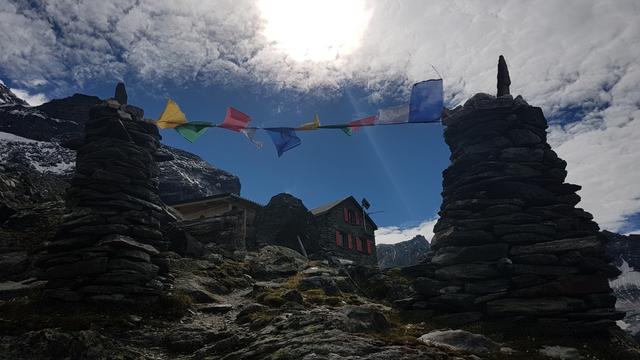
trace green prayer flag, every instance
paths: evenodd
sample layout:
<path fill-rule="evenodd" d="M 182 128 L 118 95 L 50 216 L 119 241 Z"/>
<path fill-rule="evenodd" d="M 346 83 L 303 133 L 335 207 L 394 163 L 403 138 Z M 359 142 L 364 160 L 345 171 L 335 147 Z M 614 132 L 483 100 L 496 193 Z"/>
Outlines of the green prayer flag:
<path fill-rule="evenodd" d="M 213 127 L 216 125 L 206 122 L 190 122 L 178 126 L 174 129 L 187 140 L 193 143 L 201 136 L 204 134 L 209 127 Z"/>
<path fill-rule="evenodd" d="M 340 129 L 347 135 L 351 137 L 353 132 L 351 127 L 344 127 Z"/>

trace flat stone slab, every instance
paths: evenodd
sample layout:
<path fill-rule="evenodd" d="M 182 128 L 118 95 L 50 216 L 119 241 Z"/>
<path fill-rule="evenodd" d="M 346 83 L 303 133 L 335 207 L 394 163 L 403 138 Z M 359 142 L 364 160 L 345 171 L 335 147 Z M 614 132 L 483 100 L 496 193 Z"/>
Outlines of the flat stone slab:
<path fill-rule="evenodd" d="M 445 331 L 436 330 L 420 336 L 417 340 L 427 345 L 443 348 L 449 350 L 465 352 L 478 355 L 489 354 L 487 353 L 499 351 L 500 345 L 492 340 L 481 335 L 462 330 L 443 330 Z"/>

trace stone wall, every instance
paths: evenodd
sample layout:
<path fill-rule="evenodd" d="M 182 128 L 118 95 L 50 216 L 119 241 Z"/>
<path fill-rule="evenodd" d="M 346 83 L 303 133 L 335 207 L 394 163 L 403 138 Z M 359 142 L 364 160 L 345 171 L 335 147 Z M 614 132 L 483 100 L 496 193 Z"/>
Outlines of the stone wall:
<path fill-rule="evenodd" d="M 494 319 L 507 320 L 514 325 L 529 320 L 554 329 L 567 329 L 571 331 L 592 331 L 611 325 L 624 315 L 614 310 L 615 299 L 608 284 L 608 278 L 617 274 L 617 269 L 609 265 L 598 228 L 591 215 L 575 205 L 581 200 L 576 193 L 581 186 L 565 183 L 566 162 L 560 159 L 546 141 L 547 122 L 540 108 L 530 106 L 520 97 L 514 98 L 507 94 L 497 98 L 486 94 L 477 94 L 463 105 L 448 113 L 443 120 L 445 140 L 451 150 L 451 164 L 443 173 L 443 201 L 431 246 L 430 263 L 422 264 L 414 285 L 418 297 L 402 304 L 410 307 L 435 309 L 443 313 L 464 312 L 465 320 Z"/>
<path fill-rule="evenodd" d="M 93 107 L 85 127 L 84 138 L 77 145 L 76 170 L 66 200 L 67 211 L 55 237 L 47 246 L 47 255 L 40 260 L 43 277 L 49 281 L 44 295 L 68 301 L 91 300 L 124 301 L 149 301 L 157 298 L 163 288 L 163 278 L 158 276 L 159 267 L 154 264 L 154 259 L 167 245 L 160 230 L 160 219 L 163 215 L 163 206 L 158 194 L 158 180 L 159 172 L 156 160 L 160 137 L 156 125 L 143 120 L 143 110 L 114 100 L 108 100 Z"/>
<path fill-rule="evenodd" d="M 223 215 L 199 219 L 179 221 L 175 224 L 191 235 L 205 246 L 211 244 L 217 245 L 231 251 L 239 250 L 240 251 L 246 251 L 246 246 L 244 234 L 244 215 L 245 210 L 234 210 Z"/>

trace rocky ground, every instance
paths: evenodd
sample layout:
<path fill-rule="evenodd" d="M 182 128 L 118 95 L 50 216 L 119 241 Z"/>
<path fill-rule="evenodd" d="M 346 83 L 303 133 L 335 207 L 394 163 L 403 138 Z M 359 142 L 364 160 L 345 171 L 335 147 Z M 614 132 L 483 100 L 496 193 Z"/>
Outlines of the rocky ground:
<path fill-rule="evenodd" d="M 524 329 L 516 336 L 508 336 L 473 323 L 454 331 L 430 317 L 429 312 L 403 312 L 391 307 L 390 297 L 403 295 L 411 290 L 398 271 L 368 275 L 378 286 L 359 280 L 365 270 L 322 261 L 310 261 L 290 249 L 270 246 L 254 254 L 209 253 L 200 259 L 183 258 L 173 253 L 164 254 L 163 261 L 173 281 L 173 293 L 158 304 L 146 306 L 71 305 L 44 301 L 38 295 L 42 282 L 23 278 L 33 276 L 28 256 L 16 253 L 0 258 L 0 268 L 5 280 L 0 286 L 0 359 L 353 359 L 627 359 L 638 358 L 638 347 L 622 332 L 615 331 L 590 339 L 552 337 L 530 334 Z M 22 291 L 11 291 L 10 285 L 22 283 Z"/>

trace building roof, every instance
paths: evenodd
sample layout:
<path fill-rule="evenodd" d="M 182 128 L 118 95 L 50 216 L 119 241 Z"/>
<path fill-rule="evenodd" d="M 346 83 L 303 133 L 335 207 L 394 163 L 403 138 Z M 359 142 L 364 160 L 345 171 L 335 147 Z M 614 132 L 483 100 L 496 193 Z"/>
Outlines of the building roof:
<path fill-rule="evenodd" d="M 347 197 L 337 200 L 327 204 L 321 206 L 310 210 L 310 212 L 314 215 L 319 215 L 326 212 L 330 210 L 344 201 L 348 199 L 353 196 L 347 196 Z"/>
<path fill-rule="evenodd" d="M 262 207 L 264 206 L 253 201 L 242 197 L 236 194 L 232 193 L 221 193 L 217 194 L 208 196 L 175 203 L 169 204 L 173 207 L 190 204 L 204 202 L 214 200 L 222 200 L 227 198 L 231 198 L 248 204 L 257 207 Z"/>
<path fill-rule="evenodd" d="M 310 211 L 314 216 L 318 216 L 323 214 L 329 211 L 345 201 L 350 199 L 361 209 L 362 209 L 368 221 L 372 223 L 377 230 L 377 226 L 366 211 L 362 207 L 360 203 L 352 196 L 348 196 L 346 197 L 321 206 L 310 210 Z"/>

